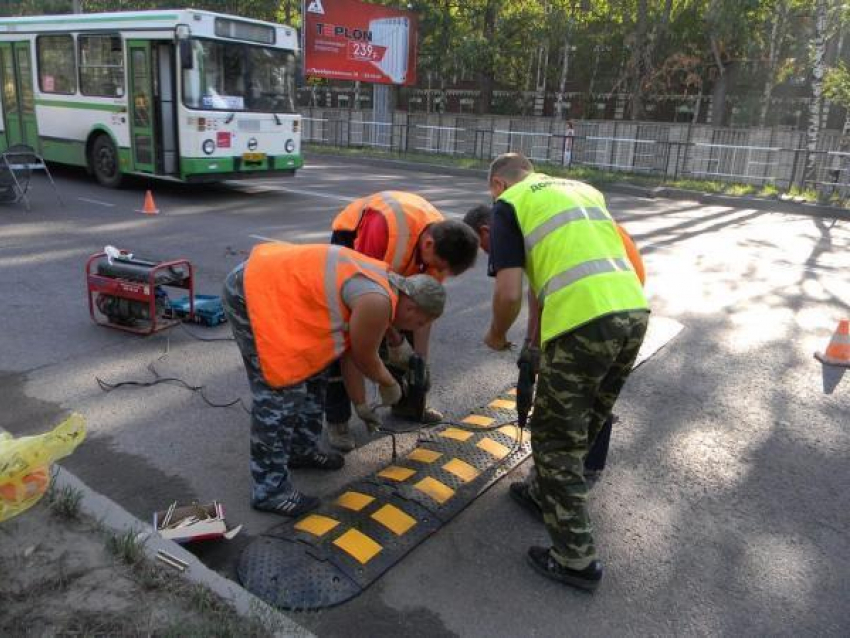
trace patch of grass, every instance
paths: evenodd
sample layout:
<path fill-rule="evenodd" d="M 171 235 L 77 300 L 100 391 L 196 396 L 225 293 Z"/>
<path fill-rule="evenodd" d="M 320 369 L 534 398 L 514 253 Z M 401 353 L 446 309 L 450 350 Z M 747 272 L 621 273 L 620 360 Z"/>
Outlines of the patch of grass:
<path fill-rule="evenodd" d="M 75 520 L 79 518 L 80 514 L 80 505 L 83 495 L 81 491 L 71 486 L 65 486 L 60 489 L 56 487 L 52 481 L 46 495 L 51 514 L 61 519 L 68 520 Z"/>
<path fill-rule="evenodd" d="M 138 538 L 139 531 L 133 529 L 129 529 L 122 533 L 108 533 L 106 539 L 106 544 L 107 550 L 117 558 L 128 565 L 134 566 L 140 563 L 144 558 L 144 541 Z"/>
<path fill-rule="evenodd" d="M 211 636 L 223 638 L 239 638 L 243 637 L 264 638 L 272 635 L 268 628 L 257 618 L 244 618 L 240 616 L 211 591 L 199 584 L 182 584 L 180 588 L 181 598 L 202 617 L 201 621 L 176 623 L 162 632 L 162 636 L 177 638 L 191 637 L 204 638 Z"/>

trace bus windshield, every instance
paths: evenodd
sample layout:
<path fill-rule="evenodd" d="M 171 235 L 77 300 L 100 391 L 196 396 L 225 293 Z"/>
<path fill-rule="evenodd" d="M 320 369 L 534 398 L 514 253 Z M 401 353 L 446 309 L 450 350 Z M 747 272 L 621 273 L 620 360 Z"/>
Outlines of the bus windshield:
<path fill-rule="evenodd" d="M 195 38 L 192 42 L 192 68 L 183 69 L 183 99 L 186 106 L 194 109 L 231 111 L 294 113 L 294 78 L 296 66 L 295 55 L 293 51 L 260 46 Z"/>

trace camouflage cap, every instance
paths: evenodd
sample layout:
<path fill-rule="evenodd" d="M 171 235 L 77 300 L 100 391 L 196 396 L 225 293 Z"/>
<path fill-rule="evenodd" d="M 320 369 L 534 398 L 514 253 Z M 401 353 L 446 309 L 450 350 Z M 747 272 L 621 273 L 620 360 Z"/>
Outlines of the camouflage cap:
<path fill-rule="evenodd" d="M 430 316 L 436 318 L 442 315 L 445 306 L 446 294 L 443 285 L 431 276 L 423 274 L 419 274 L 408 277 L 404 277 L 396 273 L 389 272 L 389 282 L 400 292 L 411 298 L 414 303 Z"/>

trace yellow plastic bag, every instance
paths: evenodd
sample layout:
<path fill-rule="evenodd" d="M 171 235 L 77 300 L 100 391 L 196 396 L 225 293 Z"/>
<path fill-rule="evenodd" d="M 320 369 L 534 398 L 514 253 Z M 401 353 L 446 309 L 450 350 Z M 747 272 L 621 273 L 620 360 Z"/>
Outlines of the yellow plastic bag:
<path fill-rule="evenodd" d="M 50 432 L 40 435 L 15 438 L 5 433 L 0 433 L 0 522 L 17 515 L 31 507 L 45 494 L 50 482 L 50 465 L 59 459 L 71 454 L 85 436 L 85 423 L 82 416 L 74 414 Z"/>

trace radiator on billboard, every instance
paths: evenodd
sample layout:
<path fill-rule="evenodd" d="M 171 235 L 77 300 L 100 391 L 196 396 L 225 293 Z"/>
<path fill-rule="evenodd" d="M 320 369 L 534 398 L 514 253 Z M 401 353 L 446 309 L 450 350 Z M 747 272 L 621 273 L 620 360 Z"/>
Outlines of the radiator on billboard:
<path fill-rule="evenodd" d="M 306 76 L 387 84 L 414 85 L 416 81 L 417 20 L 414 13 L 377 5 L 367 4 L 354 0 L 305 0 L 303 39 L 304 72 Z"/>

